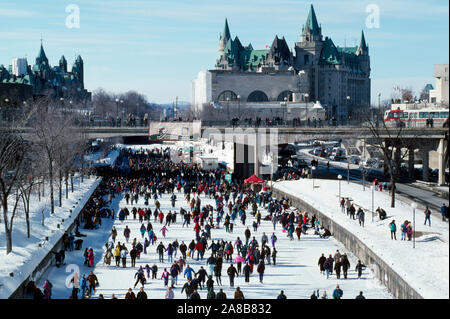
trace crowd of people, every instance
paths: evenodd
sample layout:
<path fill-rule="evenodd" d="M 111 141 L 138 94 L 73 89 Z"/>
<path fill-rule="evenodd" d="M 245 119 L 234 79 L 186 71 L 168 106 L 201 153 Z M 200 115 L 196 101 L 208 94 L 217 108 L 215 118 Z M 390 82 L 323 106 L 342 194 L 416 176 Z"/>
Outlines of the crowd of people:
<path fill-rule="evenodd" d="M 82 213 L 78 223 L 84 223 L 85 229 L 99 229 L 102 218 L 117 218 L 120 224 L 124 226 L 123 235 L 125 241 L 117 241 L 118 233 L 115 227 L 111 228 L 110 236 L 104 250 L 104 264 L 108 267 L 126 268 L 131 267 L 137 269 L 132 280 L 134 284 L 125 295 L 125 299 L 146 299 L 145 285 L 153 280 L 163 280 L 166 290 L 165 299 L 174 298 L 176 288 L 189 299 L 200 299 L 199 291 L 205 290 L 209 299 L 227 299 L 223 289 L 222 275 L 228 276 L 228 286 L 235 290 L 234 296 L 237 300 L 245 298 L 241 287 L 235 287 L 237 277 L 242 277 L 247 285 L 255 273 L 262 284 L 268 266 L 276 267 L 278 254 L 277 245 L 279 233 L 277 228 L 291 241 L 300 241 L 303 234 L 309 233 L 324 238 L 331 236 L 330 231 L 321 225 L 317 217 L 313 214 L 291 208 L 289 198 L 274 199 L 268 190 L 256 192 L 237 181 L 227 182 L 224 177 L 225 170 L 205 171 L 194 165 L 171 162 L 166 152 L 161 149 L 135 151 L 122 149 L 114 167 L 102 171 L 103 180 Z M 73 288 L 70 298 L 88 298 L 94 294 L 99 282 L 92 270 L 88 275 L 75 273 L 71 279 Z M 335 254 L 334 258 L 319 262 L 320 270 L 329 277 L 334 273 L 340 279 L 341 268 L 345 279 L 350 265 L 346 253 L 339 257 Z M 164 240 L 174 224 L 193 229 L 193 237 L 191 241 Z M 227 233 L 236 235 L 234 240 L 213 240 L 216 228 L 224 228 Z M 95 267 L 95 254 L 91 247 L 86 247 L 83 260 L 88 267 Z M 136 265 L 136 261 L 147 254 L 158 254 L 159 263 Z M 126 203 L 116 212 L 107 205 L 117 196 L 123 196 Z M 258 231 L 262 221 L 270 222 L 274 228 L 272 234 Z M 77 227 L 74 235 L 67 234 L 67 250 L 75 246 L 74 237 L 82 235 Z M 160 201 L 163 196 L 170 198 L 171 207 L 162 207 Z M 127 225 L 131 222 L 140 224 L 139 231 L 134 233 Z M 365 266 L 360 261 L 355 269 L 360 277 Z M 185 201 L 184 208 L 175 209 L 176 201 Z M 214 200 L 214 205 L 202 203 L 202 197 Z M 195 268 L 189 264 L 189 260 L 205 264 Z M 240 223 L 242 233 L 235 233 L 234 225 Z M 342 295 L 338 288 L 338 293 L 333 293 L 333 298 L 339 299 Z M 253 222 L 248 224 L 247 214 L 251 214 Z M 179 279 L 186 279 L 183 285 L 179 288 Z M 286 299 L 283 291 L 276 298 Z M 132 291 L 139 285 L 140 291 L 136 294 Z M 264 217 L 261 211 L 268 212 Z"/>

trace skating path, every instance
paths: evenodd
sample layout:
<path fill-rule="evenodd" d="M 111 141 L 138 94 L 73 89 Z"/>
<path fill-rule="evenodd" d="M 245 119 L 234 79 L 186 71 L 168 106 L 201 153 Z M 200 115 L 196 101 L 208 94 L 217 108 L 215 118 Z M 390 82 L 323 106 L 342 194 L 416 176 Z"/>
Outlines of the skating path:
<path fill-rule="evenodd" d="M 330 297 L 337 283 L 344 290 L 343 298 L 354 298 L 362 290 L 366 298 L 383 299 L 392 297 L 384 286 L 374 279 L 369 269 L 365 270 L 361 279 L 357 279 L 354 269 L 357 259 L 333 238 L 323 239 L 313 235 L 302 235 L 301 240 L 290 241 L 277 225 L 276 233 L 278 240 L 276 245 L 278 252 L 276 266 L 266 264 L 264 283 L 259 283 L 256 266 L 248 284 L 241 275 L 235 279 L 235 287 L 239 286 L 247 299 L 275 299 L 282 289 L 289 299 L 308 299 L 312 292 L 319 289 L 321 294 L 325 289 Z M 83 230 L 87 235 L 84 247 L 93 247 L 96 256 L 94 273 L 97 275 L 100 285 L 92 299 L 102 294 L 109 299 L 113 293 L 119 298 L 123 298 L 128 289 L 133 287 L 135 281 L 134 276 L 139 266 L 151 265 L 155 263 L 158 267 L 158 280 L 148 280 L 144 289 L 150 299 L 163 299 L 167 289 L 160 278 L 165 267 L 170 268 L 171 263 L 166 262 L 166 254 L 164 264 L 159 263 L 155 245 L 148 247 L 148 255 L 142 254 L 135 267 L 131 269 L 129 257 L 127 261 L 127 268 L 116 267 L 113 259 L 110 267 L 103 263 L 104 245 L 109 240 L 109 232 L 113 224 L 112 219 L 103 219 L 102 229 L 94 231 Z M 53 267 L 43 278 L 49 278 L 54 285 L 53 294 L 54 298 L 68 298 L 72 289 L 64 284 L 77 267 L 87 275 L 91 269 L 83 265 L 82 251 L 66 253 L 66 266 L 59 268 Z M 334 254 L 338 248 L 341 253 L 347 252 L 351 265 L 347 279 L 336 279 L 335 274 L 328 279 L 320 273 L 317 264 L 318 259 L 322 253 Z M 152 220 L 153 228 L 158 237 L 157 242 L 163 241 L 165 246 L 177 239 L 184 242 L 188 245 L 195 237 L 192 221 L 190 228 L 182 227 L 181 215 L 177 214 L 177 224 L 170 226 L 165 239 L 161 233 L 162 225 Z M 130 243 L 135 236 L 143 244 L 139 230 L 141 225 L 138 220 L 133 220 L 130 213 L 131 218 L 121 223 L 116 216 L 114 223 L 118 233 L 116 241 L 124 242 L 123 231 L 126 224 L 131 230 Z M 245 226 L 236 218 L 233 234 L 227 233 L 224 228 L 212 230 L 212 240 L 222 239 L 234 242 L 237 236 L 244 238 Z M 253 233 L 253 218 L 248 210 L 246 223 L 260 244 L 263 231 L 270 237 L 273 231 L 273 227 L 271 221 L 262 221 L 257 233 Z M 222 272 L 222 286 L 214 285 L 215 291 L 222 287 L 228 298 L 234 298 L 234 289 L 229 287 L 229 282 L 226 271 L 230 264 L 224 261 Z M 204 261 L 188 257 L 187 264 L 197 272 L 201 265 L 209 272 L 209 266 L 206 266 L 206 260 L 211 254 L 206 250 Z M 130 211 L 133 206 L 127 204 L 121 195 L 113 200 L 111 207 L 117 212 L 126 205 Z M 171 208 L 170 195 L 165 194 L 159 200 L 165 216 Z M 185 293 L 181 294 L 181 288 L 186 281 L 181 274 L 175 289 L 175 298 L 185 298 Z M 182 193 L 177 194 L 178 199 L 175 209 L 179 212 L 180 207 L 189 208 Z M 201 195 L 202 205 L 210 204 L 215 208 L 214 200 Z M 202 299 L 206 298 L 206 290 L 198 290 Z M 154 201 L 150 200 L 150 209 L 155 210 Z M 266 209 L 261 208 L 262 217 L 267 215 Z M 143 206 L 143 200 L 142 197 L 136 207 Z M 138 293 L 140 284 L 133 291 Z M 131 250 L 131 243 L 126 247 Z"/>

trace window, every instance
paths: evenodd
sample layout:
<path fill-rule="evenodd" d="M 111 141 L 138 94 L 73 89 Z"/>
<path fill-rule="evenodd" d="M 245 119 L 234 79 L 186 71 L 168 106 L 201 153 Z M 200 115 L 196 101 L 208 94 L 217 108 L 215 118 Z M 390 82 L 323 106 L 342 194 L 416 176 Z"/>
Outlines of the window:
<path fill-rule="evenodd" d="M 430 112 L 430 118 L 439 118 L 439 112 Z"/>
<path fill-rule="evenodd" d="M 428 118 L 429 114 L 429 112 L 420 112 L 419 114 L 419 118 L 421 119 L 425 119 Z"/>
<path fill-rule="evenodd" d="M 293 92 L 288 90 L 286 91 L 282 91 L 284 92 L 280 93 L 277 99 L 277 101 L 284 101 L 285 98 L 287 98 L 287 101 L 292 101 L 293 99 Z"/>
<path fill-rule="evenodd" d="M 449 112 L 440 112 L 440 118 L 448 118 L 449 116 Z"/>
<path fill-rule="evenodd" d="M 248 97 L 247 101 L 250 102 L 266 102 L 268 101 L 268 97 L 267 96 L 264 92 L 260 91 L 253 91 Z"/>
<path fill-rule="evenodd" d="M 221 93 L 218 98 L 218 101 L 227 101 L 228 98 L 231 101 L 237 101 L 237 95 L 232 91 L 231 91 L 228 90 Z"/>

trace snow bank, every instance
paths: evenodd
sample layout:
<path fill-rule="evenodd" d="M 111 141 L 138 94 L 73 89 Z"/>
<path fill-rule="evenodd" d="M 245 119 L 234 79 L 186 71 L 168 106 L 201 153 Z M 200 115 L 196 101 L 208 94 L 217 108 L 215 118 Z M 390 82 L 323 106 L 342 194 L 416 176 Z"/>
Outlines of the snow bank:
<path fill-rule="evenodd" d="M 85 178 L 83 183 L 79 183 L 74 182 L 74 191 L 72 194 L 69 187 L 69 198 L 65 200 L 65 189 L 63 192 L 63 200 L 62 207 L 58 207 L 57 202 L 55 205 L 55 213 L 50 216 L 50 201 L 46 198 L 41 198 L 41 202 L 38 201 L 37 195 L 33 195 L 30 203 L 30 221 L 31 233 L 30 238 L 27 238 L 26 223 L 23 210 L 19 211 L 14 220 L 12 237 L 13 243 L 13 251 L 6 256 L 6 249 L 4 223 L 0 225 L 0 299 L 6 299 L 29 277 L 61 237 L 66 229 L 73 223 L 75 217 L 77 216 L 101 181 L 101 179 L 90 178 L 90 179 Z M 42 212 L 44 212 L 45 223 L 42 227 Z M 61 228 L 57 229 L 57 224 L 61 224 Z M 46 189 L 46 195 L 49 196 L 48 189 Z M 55 189 L 55 196 L 57 199 L 57 192 Z M 45 237 L 48 237 L 48 241 L 44 241 Z M 9 275 L 13 272 L 13 278 Z M 68 211 L 72 209 L 72 214 Z M 41 247 L 37 246 L 42 243 Z"/>
<path fill-rule="evenodd" d="M 357 220 L 350 220 L 345 213 L 341 213 L 339 205 L 339 185 L 337 180 L 314 180 L 315 189 L 313 189 L 313 181 L 308 179 L 294 181 L 285 181 L 274 183 L 274 188 L 301 199 L 320 211 L 346 229 L 354 234 L 371 249 L 418 292 L 425 298 L 449 298 L 449 228 L 448 223 L 442 222 L 440 218 L 431 216 L 431 226 L 423 225 L 424 219 L 424 214 L 422 210 L 416 209 L 416 229 L 417 236 L 414 249 L 412 241 L 401 241 L 400 225 L 406 220 L 413 221 L 413 210 L 409 204 L 396 200 L 396 208 L 390 208 L 390 195 L 386 192 L 374 191 L 374 210 L 381 206 L 387 213 L 387 219 L 380 221 L 376 215 L 373 222 L 370 212 L 372 205 L 372 191 L 368 186 L 363 192 L 363 185 L 341 181 L 341 196 L 351 198 L 354 204 L 361 206 L 366 210 L 365 219 L 365 227 L 360 227 Z M 388 225 L 394 218 L 397 226 L 397 241 L 391 241 Z"/>

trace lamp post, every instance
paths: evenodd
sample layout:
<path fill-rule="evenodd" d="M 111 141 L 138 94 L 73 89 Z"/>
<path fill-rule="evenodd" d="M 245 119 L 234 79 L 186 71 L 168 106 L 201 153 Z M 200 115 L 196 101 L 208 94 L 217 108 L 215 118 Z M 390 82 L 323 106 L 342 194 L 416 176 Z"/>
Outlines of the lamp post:
<path fill-rule="evenodd" d="M 366 159 L 365 155 L 366 151 L 366 141 L 364 137 L 363 152 L 363 161 L 362 170 L 363 186 L 363 191 L 365 191 L 365 173 L 366 173 L 365 171 Z"/>
<path fill-rule="evenodd" d="M 415 202 L 414 201 L 411 205 L 411 206 L 413 209 L 413 248 L 415 248 L 415 211 L 417 207 L 417 203 Z"/>
<path fill-rule="evenodd" d="M 349 178 L 350 180 L 349 176 L 350 166 L 349 167 L 350 163 L 348 154 L 347 153 L 347 182 L 349 185 Z"/>
<path fill-rule="evenodd" d="M 240 106 L 240 102 L 241 96 L 239 95 L 237 95 L 238 103 L 238 117 L 240 120 L 241 113 Z"/>
<path fill-rule="evenodd" d="M 347 125 L 349 125 L 349 106 L 351 97 L 349 96 L 346 97 L 347 101 Z"/>
<path fill-rule="evenodd" d="M 282 108 L 282 121 L 284 121 L 285 115 L 285 110 L 287 103 L 287 98 L 285 97 L 283 102 L 280 103 L 280 104 Z"/>
<path fill-rule="evenodd" d="M 116 105 L 116 121 L 119 116 L 118 113 L 119 115 L 119 99 L 117 98 L 115 99 Z"/>
<path fill-rule="evenodd" d="M 342 175 L 339 174 L 337 177 L 339 181 L 339 202 L 341 199 L 341 185 Z"/>
<path fill-rule="evenodd" d="M 228 96 L 226 100 L 227 100 L 227 114 L 228 122 L 230 120 L 230 116 L 229 109 L 230 98 Z"/>
<path fill-rule="evenodd" d="M 374 191 L 375 187 L 373 184 L 371 187 L 372 194 L 370 195 L 372 195 L 371 198 L 371 209 L 372 219 L 372 223 L 374 220 Z"/>
<path fill-rule="evenodd" d="M 380 112 L 381 104 L 380 100 L 381 102 L 380 98 L 381 100 L 381 92 L 379 92 L 378 95 L 378 108 L 376 116 L 376 127 L 377 129 L 379 125 L 378 121 L 379 119 L 378 120 L 378 115 Z"/>
<path fill-rule="evenodd" d="M 9 117 L 8 113 L 10 114 L 10 109 L 9 104 L 10 100 L 7 98 L 5 98 L 4 101 L 6 104 L 6 111 L 5 116 L 7 121 L 10 121 L 10 116 Z"/>
<path fill-rule="evenodd" d="M 305 127 L 307 126 L 308 114 L 308 102 L 309 94 L 307 93 L 305 94 L 304 95 L 306 104 L 306 108 L 305 123 Z"/>
<path fill-rule="evenodd" d="M 314 182 L 314 177 L 313 173 L 316 169 L 316 168 L 315 166 L 311 166 L 311 172 L 313 189 L 313 191 L 315 187 Z"/>

